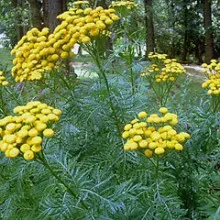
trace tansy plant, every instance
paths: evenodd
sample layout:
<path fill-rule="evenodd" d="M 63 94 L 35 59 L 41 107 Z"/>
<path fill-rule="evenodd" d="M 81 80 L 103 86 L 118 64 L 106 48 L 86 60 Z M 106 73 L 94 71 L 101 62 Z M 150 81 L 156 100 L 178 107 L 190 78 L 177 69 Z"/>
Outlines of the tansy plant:
<path fill-rule="evenodd" d="M 21 156 L 27 161 L 34 160 L 44 166 L 60 183 L 64 185 L 69 193 L 75 198 L 79 198 L 75 193 L 69 186 L 53 169 L 49 164 L 47 159 L 44 153 L 43 144 L 43 138 L 50 138 L 54 136 L 55 132 L 54 130 L 50 128 L 54 123 L 58 121 L 62 111 L 39 101 L 32 101 L 23 106 L 18 106 L 14 108 L 15 117 L 11 115 L 0 120 L 0 136 L 2 140 L 0 142 L 0 150 L 4 153 L 6 157 L 11 158 L 15 158 Z M 79 201 L 84 208 L 87 208 L 83 201 Z"/>
<path fill-rule="evenodd" d="M 203 65 L 202 63 L 203 70 L 206 74 L 208 79 L 202 84 L 202 88 L 204 88 L 208 89 L 208 96 L 209 94 L 212 98 L 212 103 L 214 112 L 216 112 L 220 110 L 220 63 L 215 60 L 211 60 L 211 62 L 209 65 L 205 63 Z"/>
<path fill-rule="evenodd" d="M 150 85 L 161 104 L 162 106 L 166 104 L 169 94 L 174 83 L 178 78 L 180 75 L 186 72 L 183 66 L 174 59 L 167 59 L 167 54 L 149 53 L 149 56 L 148 56 L 152 63 L 149 67 L 145 68 L 145 69 L 141 75 L 147 79 Z"/>
<path fill-rule="evenodd" d="M 160 183 L 160 174 L 159 170 L 160 166 L 161 156 L 166 153 L 170 151 L 182 151 L 184 142 L 191 136 L 185 132 L 178 132 L 175 128 L 178 122 L 178 118 L 176 114 L 170 113 L 166 107 L 161 107 L 158 113 L 148 115 L 147 112 L 143 111 L 138 113 L 138 117 L 134 119 L 130 122 L 124 126 L 124 131 L 122 137 L 127 140 L 124 145 L 124 151 L 139 151 L 143 153 L 149 159 L 148 161 L 152 163 L 154 167 L 155 175 L 151 177 L 155 183 L 153 188 L 154 194 L 151 200 L 157 203 L 163 201 L 163 198 L 160 191 L 162 183 L 164 183 L 164 179 Z"/>
<path fill-rule="evenodd" d="M 161 107 L 159 110 L 159 114 L 154 114 L 148 115 L 145 111 L 139 112 L 138 117 L 134 119 L 129 123 L 124 126 L 124 131 L 122 135 L 123 138 L 126 139 L 126 143 L 124 145 L 124 151 L 135 150 L 139 150 L 143 152 L 147 157 L 152 157 L 154 154 L 159 155 L 163 154 L 167 151 L 174 150 L 179 151 L 183 151 L 183 144 L 190 136 L 187 132 L 182 132 L 178 133 L 174 127 L 178 122 L 178 118 L 176 114 L 170 113 L 166 107 Z"/>
<path fill-rule="evenodd" d="M 115 8 L 120 15 L 125 16 L 129 13 L 128 11 L 132 9 L 137 7 L 139 5 L 137 4 L 132 1 L 126 1 L 122 0 L 120 1 L 112 1 L 110 5 L 111 8 Z"/>
<path fill-rule="evenodd" d="M 15 78 L 15 81 L 38 80 L 42 78 L 45 72 L 52 70 L 54 67 L 58 66 L 63 59 L 67 59 L 72 55 L 71 50 L 75 43 L 84 44 L 89 44 L 99 36 L 102 35 L 109 35 L 107 28 L 115 22 L 119 20 L 119 18 L 115 13 L 115 9 L 103 9 L 101 6 L 94 9 L 90 8 L 86 8 L 84 9 L 80 8 L 81 4 L 79 4 L 75 7 L 70 9 L 57 17 L 58 19 L 62 20 L 61 24 L 56 27 L 53 33 L 50 34 L 49 28 L 43 28 L 41 31 L 36 28 L 31 29 L 18 43 L 11 52 L 11 54 L 16 56 L 13 61 L 14 66 L 12 69 L 12 74 Z"/>
<path fill-rule="evenodd" d="M 120 51 L 118 55 L 125 60 L 127 67 L 129 68 L 131 85 L 132 93 L 132 95 L 134 95 L 136 86 L 135 83 L 135 75 L 136 75 L 133 70 L 133 63 L 135 55 L 134 51 L 134 34 L 133 30 L 131 33 L 131 25 L 133 25 L 133 23 L 129 20 L 131 19 L 133 10 L 137 8 L 139 4 L 137 4 L 132 1 L 125 1 L 123 0 L 119 1 L 113 1 L 110 5 L 111 8 L 114 8 L 119 15 L 121 19 L 118 28 L 119 32 L 117 33 L 120 37 L 122 34 L 123 42 L 120 46 L 119 51 Z"/>

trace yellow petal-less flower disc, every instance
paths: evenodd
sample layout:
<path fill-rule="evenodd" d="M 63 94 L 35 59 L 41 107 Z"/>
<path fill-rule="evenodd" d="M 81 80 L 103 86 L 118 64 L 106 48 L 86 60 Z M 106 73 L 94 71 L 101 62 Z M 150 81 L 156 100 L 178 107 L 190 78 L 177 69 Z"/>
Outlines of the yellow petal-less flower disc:
<path fill-rule="evenodd" d="M 146 155 L 149 159 L 153 154 L 153 152 L 151 150 L 147 149 L 144 151 L 145 157 Z"/>
<path fill-rule="evenodd" d="M 26 144 L 22 144 L 20 148 L 21 152 L 23 152 L 23 153 L 29 150 L 30 150 L 31 146 L 30 148 L 30 145 Z"/>
<path fill-rule="evenodd" d="M 177 144 L 176 143 L 175 148 L 177 151 L 182 151 L 183 150 L 183 146 L 181 144 Z"/>
<path fill-rule="evenodd" d="M 38 145 L 42 143 L 42 138 L 40 136 L 36 136 L 31 139 L 31 143 L 34 145 Z"/>
<path fill-rule="evenodd" d="M 42 146 L 40 145 L 33 145 L 31 148 L 32 151 L 36 153 L 40 152 L 42 150 Z"/>
<path fill-rule="evenodd" d="M 46 129 L 43 131 L 43 135 L 48 138 L 50 138 L 54 136 L 54 130 L 50 129 Z"/>
<path fill-rule="evenodd" d="M 148 114 L 144 111 L 140 112 L 139 111 L 138 117 L 141 119 L 145 118 L 147 115 Z"/>
<path fill-rule="evenodd" d="M 165 114 L 169 111 L 168 110 L 166 107 L 162 107 L 159 109 L 159 113 L 160 112 L 164 114 Z"/>
<path fill-rule="evenodd" d="M 156 148 L 154 152 L 155 152 L 155 154 L 161 155 L 159 154 L 164 154 L 165 152 L 164 148 L 160 147 Z"/>
<path fill-rule="evenodd" d="M 25 152 L 23 156 L 25 160 L 33 160 L 34 158 L 34 152 L 30 150 L 29 150 L 25 151 Z"/>
<path fill-rule="evenodd" d="M 12 148 L 9 152 L 9 156 L 12 158 L 14 158 L 18 156 L 20 152 L 19 149 L 15 148 Z"/>

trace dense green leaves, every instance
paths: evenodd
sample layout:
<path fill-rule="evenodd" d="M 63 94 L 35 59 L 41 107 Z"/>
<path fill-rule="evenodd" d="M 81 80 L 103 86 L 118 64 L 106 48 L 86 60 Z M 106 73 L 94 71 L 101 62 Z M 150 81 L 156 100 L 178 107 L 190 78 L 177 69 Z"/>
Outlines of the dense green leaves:
<path fill-rule="evenodd" d="M 39 219 L 64 219 L 68 218 L 81 219 L 99 218 L 110 219 L 120 218 L 153 219 L 206 218 L 217 215 L 218 203 L 218 179 L 217 171 L 219 156 L 217 133 L 219 122 L 219 114 L 214 115 L 208 110 L 209 102 L 201 99 L 200 104 L 195 100 L 204 95 L 204 92 L 199 89 L 197 94 L 189 100 L 190 87 L 198 86 L 197 82 L 193 82 L 188 78 L 183 78 L 184 82 L 182 86 L 173 89 L 173 98 L 168 100 L 168 104 L 173 111 L 177 111 L 180 119 L 180 128 L 189 132 L 192 136 L 183 152 L 170 154 L 160 158 L 159 180 L 155 180 L 155 167 L 151 161 L 139 153 L 125 153 L 122 149 L 122 139 L 117 135 L 117 131 L 108 100 L 108 94 L 103 84 L 96 78 L 89 80 L 68 78 L 72 76 L 63 76 L 61 72 L 54 72 L 51 76 L 50 81 L 34 84 L 24 83 L 22 91 L 23 99 L 37 96 L 42 100 L 47 100 L 49 104 L 53 104 L 63 110 L 62 120 L 56 125 L 57 134 L 54 138 L 44 143 L 47 160 L 54 171 L 73 191 L 78 197 L 73 198 L 65 186 L 58 182 L 43 165 L 36 162 L 26 162 L 21 159 L 11 160 L 1 157 L 1 198 L 0 213 L 6 219 L 28 219 L 32 218 Z M 115 107 L 122 129 L 125 121 L 132 119 L 138 111 L 145 110 L 152 112 L 159 107 L 151 90 L 143 80 L 138 79 L 134 97 L 130 85 L 126 70 L 118 75 L 109 75 L 108 79 L 113 97 Z M 4 106 L 16 105 L 14 101 Z M 182 105 L 177 108 L 176 104 L 177 100 Z M 86 206 L 82 206 L 80 200 L 84 202 Z M 64 79 L 69 84 L 64 83 Z"/>

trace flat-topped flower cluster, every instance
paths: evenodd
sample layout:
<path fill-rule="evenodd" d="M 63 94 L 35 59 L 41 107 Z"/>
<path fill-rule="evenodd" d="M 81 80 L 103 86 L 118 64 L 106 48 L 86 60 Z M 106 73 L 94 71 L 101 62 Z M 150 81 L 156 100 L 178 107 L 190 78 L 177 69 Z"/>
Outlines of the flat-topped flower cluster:
<path fill-rule="evenodd" d="M 204 68 L 204 72 L 207 74 L 208 78 L 202 85 L 203 88 L 207 88 L 208 90 L 208 95 L 220 96 L 220 63 L 213 59 L 209 65 L 205 63 L 201 65 Z"/>
<path fill-rule="evenodd" d="M 135 3 L 132 1 L 128 1 L 122 0 L 120 1 L 112 1 L 111 5 L 110 6 L 110 7 L 115 8 L 124 7 L 129 10 L 131 10 L 131 9 L 136 7 L 139 5 Z"/>
<path fill-rule="evenodd" d="M 124 150 L 128 151 L 129 150 L 139 150 L 143 151 L 146 156 L 149 157 L 153 156 L 155 154 L 160 155 L 171 149 L 178 151 L 183 150 L 183 144 L 190 136 L 187 132 L 182 132 L 178 133 L 174 127 L 178 123 L 178 119 L 177 115 L 169 112 L 167 108 L 161 107 L 159 110 L 159 114 L 152 114 L 148 116 L 145 111 L 139 112 L 138 117 L 134 119 L 129 123 L 124 126 L 124 131 L 122 135 L 123 138 L 126 139 L 126 143 L 124 145 Z"/>
<path fill-rule="evenodd" d="M 7 116 L 0 120 L 0 135 L 1 139 L 0 144 L 0 151 L 4 152 L 5 156 L 10 158 L 14 158 L 18 156 L 22 154 L 25 160 L 30 160 L 34 159 L 36 153 L 41 152 L 42 148 L 43 137 L 50 138 L 54 136 L 54 130 L 49 126 L 58 121 L 61 114 L 61 110 L 52 107 L 38 101 L 33 101 L 28 103 L 24 106 L 18 106 L 14 108 L 14 112 L 18 116 Z"/>
<path fill-rule="evenodd" d="M 56 27 L 52 34 L 48 28 L 43 28 L 41 31 L 36 28 L 31 29 L 18 43 L 11 52 L 11 54 L 16 56 L 13 61 L 14 66 L 12 69 L 12 74 L 15 78 L 15 81 L 38 80 L 42 78 L 44 72 L 52 70 L 54 67 L 58 66 L 59 62 L 71 56 L 71 50 L 76 43 L 84 44 L 88 44 L 97 38 L 104 35 L 109 36 L 108 28 L 115 22 L 119 20 L 119 17 L 115 14 L 115 10 L 113 8 L 105 9 L 98 7 L 94 9 L 88 8 L 83 9 L 78 6 L 82 5 L 78 3 L 77 7 L 70 9 L 57 17 L 62 20 L 61 24 Z"/>
<path fill-rule="evenodd" d="M 172 81 L 170 82 L 176 81 L 178 77 L 182 74 L 186 72 L 183 66 L 179 63 L 178 63 L 176 59 L 167 59 L 167 54 L 151 53 L 148 56 L 152 63 L 149 67 L 146 68 L 142 74 L 143 77 L 152 78 L 150 79 L 158 83 Z"/>

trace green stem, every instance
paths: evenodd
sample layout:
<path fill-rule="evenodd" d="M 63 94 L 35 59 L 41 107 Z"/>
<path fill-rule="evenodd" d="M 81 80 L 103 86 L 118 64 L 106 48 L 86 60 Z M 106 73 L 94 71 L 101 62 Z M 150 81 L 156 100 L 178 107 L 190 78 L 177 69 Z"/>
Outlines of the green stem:
<path fill-rule="evenodd" d="M 213 95 L 211 98 L 213 112 L 216 113 L 220 110 L 220 96 L 219 95 L 215 96 L 217 95 Z"/>
<path fill-rule="evenodd" d="M 164 96 L 163 96 L 161 105 L 164 106 L 166 105 L 170 92 L 171 89 L 173 85 L 172 83 L 168 84 L 170 83 L 167 83 L 164 91 Z"/>
<path fill-rule="evenodd" d="M 9 94 L 9 95 L 13 97 L 17 104 L 20 105 L 21 103 L 20 102 L 17 98 L 13 93 L 13 92 L 10 91 L 7 87 L 6 85 L 5 89 Z"/>
<path fill-rule="evenodd" d="M 103 68 L 101 64 L 100 57 L 98 52 L 94 47 L 92 48 L 88 48 L 87 50 L 94 60 L 99 70 L 99 77 L 103 79 L 106 87 L 109 99 L 109 102 L 112 113 L 116 123 L 117 131 L 119 136 L 121 136 L 120 122 L 117 116 L 117 114 L 114 106 L 111 92 L 109 83 L 107 77 Z"/>
<path fill-rule="evenodd" d="M 64 83 L 67 88 L 70 92 L 72 98 L 75 98 L 73 93 L 72 89 L 65 78 L 63 77 L 65 77 L 62 73 L 60 77 L 61 79 Z"/>
<path fill-rule="evenodd" d="M 159 200 L 160 201 L 159 183 L 159 158 L 157 155 L 156 160 L 156 164 L 154 161 L 153 163 L 155 167 L 155 184 L 156 182 L 155 186 L 154 197 L 153 202 L 154 200 L 154 206 L 155 210 L 157 210 L 157 205 Z M 151 219 L 157 219 L 156 216 L 156 211 L 154 211 L 153 214 L 153 218 Z"/>
<path fill-rule="evenodd" d="M 65 186 L 67 190 L 70 194 L 74 198 L 79 200 L 80 199 L 78 195 L 69 187 L 69 185 L 56 174 L 53 169 L 49 164 L 47 161 L 47 160 L 43 152 L 40 154 L 42 155 L 37 158 L 40 160 L 35 160 L 40 163 L 58 180 L 58 182 Z M 80 202 L 83 207 L 84 208 L 88 210 L 88 208 L 86 204 L 81 200 L 80 201 Z"/>
<path fill-rule="evenodd" d="M 0 88 L 0 95 L 1 101 L 2 111 L 4 115 L 6 115 L 6 111 L 7 113 L 5 106 L 5 104 L 2 93 L 2 88 Z"/>
<path fill-rule="evenodd" d="M 152 88 L 157 98 L 160 102 L 161 104 L 161 99 L 159 98 L 161 98 L 160 94 L 158 94 L 157 90 L 154 86 L 154 82 L 152 82 L 152 81 L 149 77 L 149 81 Z M 153 80 L 154 80 L 154 79 L 153 78 Z"/>
<path fill-rule="evenodd" d="M 134 74 L 132 66 L 133 61 L 132 57 L 133 59 L 132 54 L 132 50 L 129 46 L 129 61 L 130 75 L 131 79 L 132 91 L 132 95 L 136 94 L 135 93 L 135 85 Z"/>
<path fill-rule="evenodd" d="M 156 165 L 155 170 L 155 179 L 158 186 L 159 172 L 159 158 L 157 157 Z"/>
<path fill-rule="evenodd" d="M 97 65 L 99 69 L 102 74 L 106 87 L 108 94 L 110 107 L 112 111 L 112 113 L 116 122 L 117 129 L 119 136 L 121 136 L 120 125 L 117 115 L 113 102 L 112 98 L 112 94 L 111 93 L 109 84 L 106 76 L 101 65 L 100 64 L 99 60 L 97 60 Z"/>

